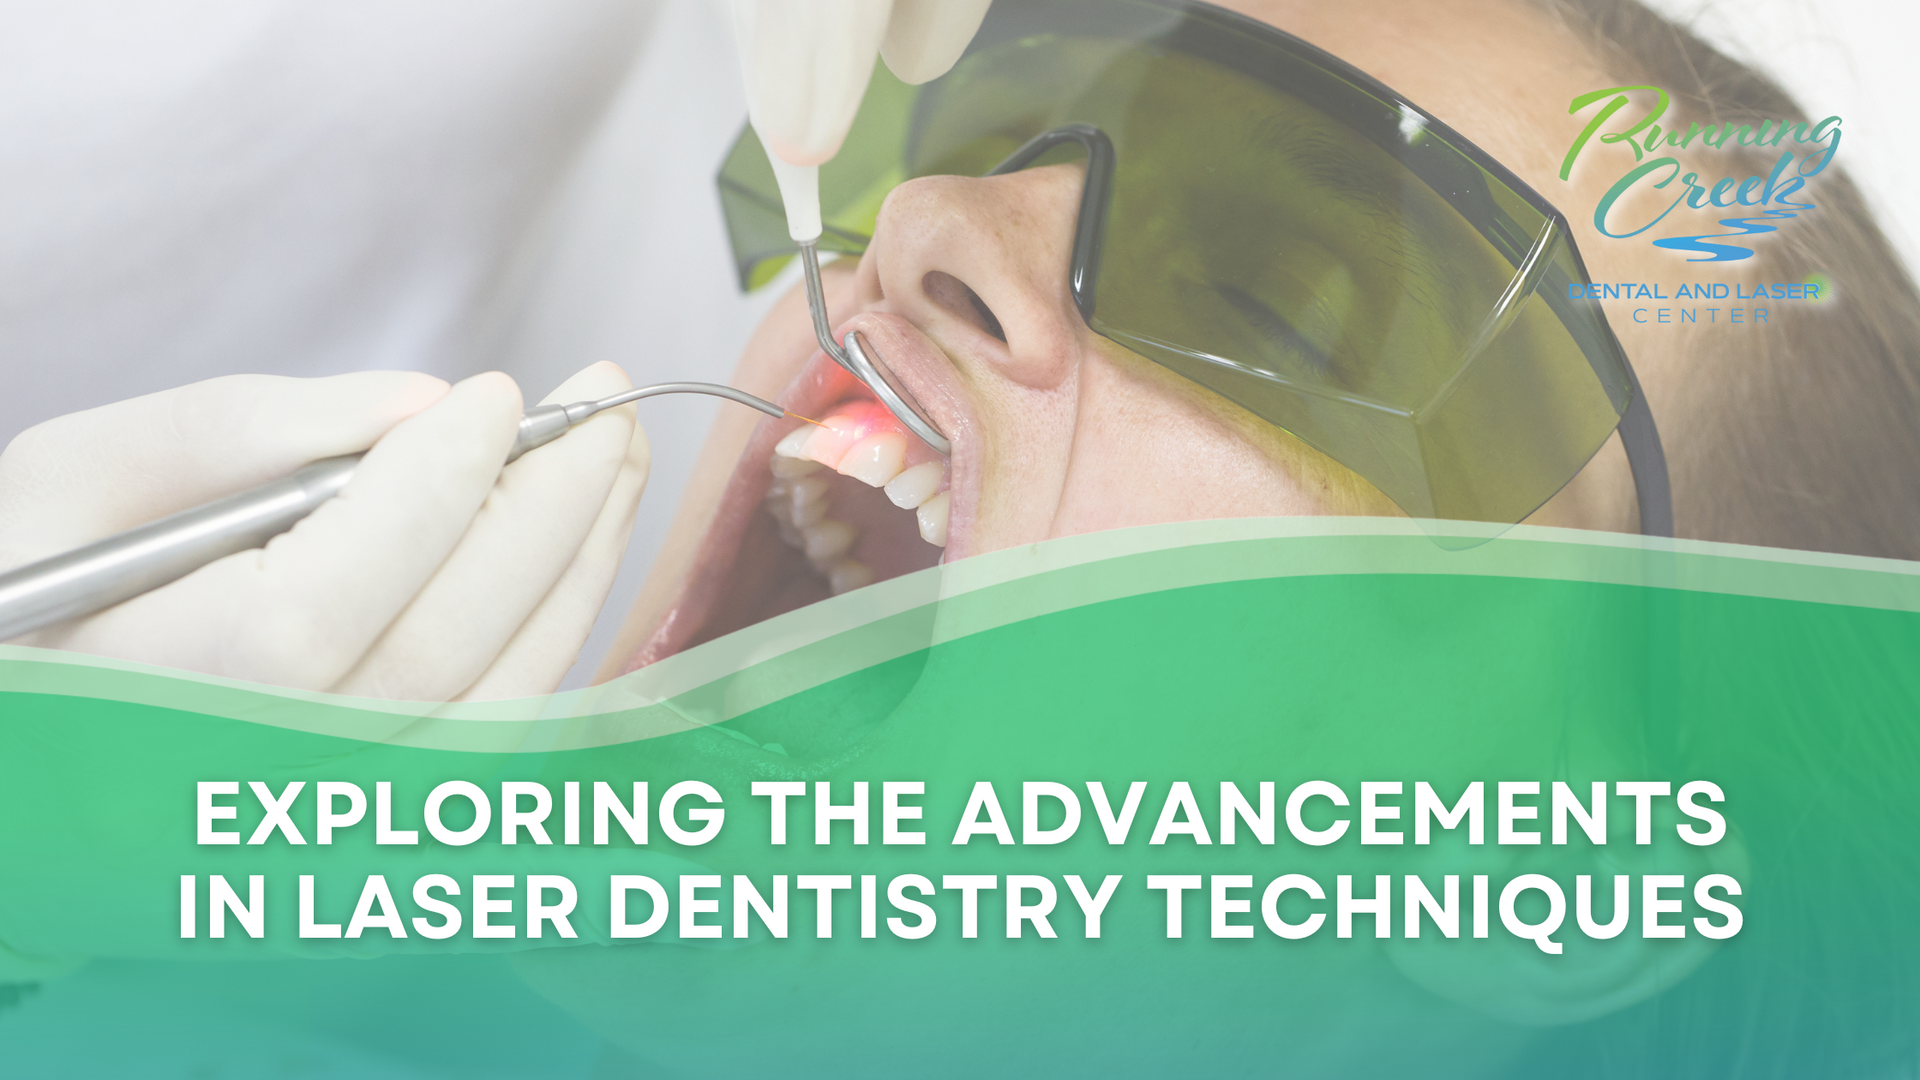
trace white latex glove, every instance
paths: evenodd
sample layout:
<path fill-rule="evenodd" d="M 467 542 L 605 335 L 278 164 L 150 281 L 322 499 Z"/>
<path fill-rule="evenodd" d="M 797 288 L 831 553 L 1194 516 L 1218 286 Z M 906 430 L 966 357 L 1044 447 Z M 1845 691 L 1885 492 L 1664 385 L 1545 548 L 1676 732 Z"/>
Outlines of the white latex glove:
<path fill-rule="evenodd" d="M 630 408 L 609 410 L 502 469 L 523 409 L 518 387 L 496 372 L 453 385 L 416 373 L 372 372 L 309 380 L 262 375 L 216 379 L 55 419 L 25 432 L 0 455 L 0 567 L 15 567 L 277 477 L 313 460 L 372 448 L 343 492 L 262 549 L 238 553 L 106 611 L 27 635 L 17 643 L 67 649 L 295 688 L 426 701 L 551 693 L 577 656 L 612 582 L 646 477 L 649 452 Z M 618 367 L 601 363 L 576 374 L 546 400 L 568 402 L 605 396 L 630 386 Z"/>
<path fill-rule="evenodd" d="M 885 59 L 890 71 L 904 82 L 917 85 L 942 75 L 959 59 L 980 25 L 992 0 L 732 0 L 751 121 L 773 161 L 794 240 L 807 242 L 821 233 L 815 168 L 835 155 L 848 134 L 869 81 L 877 54 Z"/>

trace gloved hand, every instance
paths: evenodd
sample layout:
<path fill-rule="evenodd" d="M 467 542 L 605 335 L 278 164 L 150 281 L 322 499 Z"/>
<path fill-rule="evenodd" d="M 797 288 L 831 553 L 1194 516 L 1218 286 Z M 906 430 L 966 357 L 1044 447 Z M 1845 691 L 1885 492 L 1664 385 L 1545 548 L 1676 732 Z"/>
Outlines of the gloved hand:
<path fill-rule="evenodd" d="M 101 613 L 38 631 L 14 643 L 85 652 L 282 686 L 377 697 L 444 700 L 536 695 L 552 691 L 576 658 L 613 580 L 646 478 L 649 451 L 630 407 L 607 411 L 502 469 L 523 409 L 520 391 L 505 374 L 478 375 L 453 386 L 417 373 L 373 372 L 310 380 L 268 376 L 230 376 L 58 418 L 23 433 L 0 456 L 0 567 L 9 569 L 286 474 L 312 460 L 372 448 L 343 492 L 261 550 L 243 551 Z M 618 367 L 601 363 L 576 374 L 546 400 L 568 402 L 603 397 L 630 386 Z"/>
<path fill-rule="evenodd" d="M 940 76 L 953 66 L 975 34 L 992 0 L 733 0 L 753 123 L 770 154 L 796 166 L 820 165 L 834 156 L 852 125 L 878 53 L 901 81 L 916 85 Z"/>
<path fill-rule="evenodd" d="M 879 54 L 897 78 L 914 86 L 944 74 L 960 58 L 980 26 L 992 0 L 732 0 L 750 119 L 770 158 L 784 202 L 790 233 L 797 242 L 811 242 L 821 234 L 816 168 L 836 155 L 850 130 Z"/>

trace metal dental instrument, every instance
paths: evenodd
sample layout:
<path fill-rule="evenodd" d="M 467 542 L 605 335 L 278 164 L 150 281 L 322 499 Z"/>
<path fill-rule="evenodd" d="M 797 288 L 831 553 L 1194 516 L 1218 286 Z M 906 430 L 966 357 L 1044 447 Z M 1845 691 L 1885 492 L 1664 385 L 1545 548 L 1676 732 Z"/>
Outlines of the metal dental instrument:
<path fill-rule="evenodd" d="M 889 370 L 870 359 L 868 347 L 857 331 L 848 331 L 843 344 L 834 342 L 826 310 L 816 242 L 801 242 L 799 246 L 810 310 L 817 341 L 826 354 L 868 388 L 894 416 L 916 436 L 942 455 L 951 455 L 951 444 L 933 425 L 907 390 L 896 383 Z"/>
<path fill-rule="evenodd" d="M 0 642 L 60 621 L 94 613 L 178 579 L 221 557 L 258 547 L 289 528 L 346 487 L 363 455 L 355 454 L 316 461 L 279 480 L 156 520 L 82 547 L 0 575 Z M 777 418 L 796 416 L 775 404 L 727 386 L 693 381 L 641 387 L 595 401 L 538 406 L 525 412 L 507 462 L 556 439 L 598 412 L 648 397 L 671 394 L 703 394 L 729 399 Z"/>
<path fill-rule="evenodd" d="M 816 339 L 825 353 L 872 392 L 902 425 L 941 455 L 951 455 L 951 444 L 858 332 L 849 331 L 840 342 L 834 339 L 822 290 L 818 246 L 823 230 L 819 192 L 819 165 L 835 155 L 851 128 L 892 18 L 893 3 L 830 6 L 794 24 L 790 5 L 736 0 L 733 6 L 750 119 L 763 143 L 780 194 L 789 237 L 798 245 Z M 948 0 L 938 31 L 922 26 L 917 47 L 885 58 L 897 76 L 904 61 L 912 60 L 906 79 L 915 85 L 941 75 L 953 65 L 977 30 L 990 0 Z M 836 40 L 849 34 L 863 45 Z M 795 95 L 795 84 L 808 88 Z"/>

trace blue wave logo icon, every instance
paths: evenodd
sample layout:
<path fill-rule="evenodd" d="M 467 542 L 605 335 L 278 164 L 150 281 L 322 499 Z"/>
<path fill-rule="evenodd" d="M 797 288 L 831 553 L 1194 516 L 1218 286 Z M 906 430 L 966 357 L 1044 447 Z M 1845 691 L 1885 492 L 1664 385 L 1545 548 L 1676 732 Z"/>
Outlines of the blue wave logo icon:
<path fill-rule="evenodd" d="M 1694 236 L 1663 238 L 1652 241 L 1654 246 L 1670 250 L 1701 253 L 1700 257 L 1688 259 L 1697 262 L 1721 262 L 1748 259 L 1756 253 L 1753 249 L 1734 244 L 1714 242 L 1747 236 L 1756 236 L 1779 231 L 1778 227 L 1765 221 L 1796 218 L 1799 212 L 1815 209 L 1815 203 L 1780 200 L 1795 209 L 1767 209 L 1756 215 L 1721 219 L 1718 224 L 1733 231 Z"/>

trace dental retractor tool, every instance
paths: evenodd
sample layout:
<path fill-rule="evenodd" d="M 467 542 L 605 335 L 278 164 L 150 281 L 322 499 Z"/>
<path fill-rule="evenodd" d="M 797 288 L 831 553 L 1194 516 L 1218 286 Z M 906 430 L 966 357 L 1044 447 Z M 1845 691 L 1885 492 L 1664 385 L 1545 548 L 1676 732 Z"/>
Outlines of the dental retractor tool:
<path fill-rule="evenodd" d="M 901 81 L 917 85 L 944 74 L 960 58 L 984 17 L 991 0 L 869 0 L 856 4 L 838 0 L 732 0 L 750 120 L 765 149 L 779 187 L 791 237 L 799 248 L 816 339 L 825 353 L 870 390 L 907 429 L 942 455 L 950 455 L 952 446 L 870 345 L 854 330 L 834 341 L 820 279 L 818 242 L 824 230 L 818 188 L 818 166 L 834 157 L 851 128 L 878 56 Z"/>
<path fill-rule="evenodd" d="M 931 422 L 912 395 L 902 386 L 858 332 L 850 330 L 841 342 L 834 339 L 826 307 L 820 268 L 818 241 L 823 232 L 818 197 L 817 166 L 798 167 L 769 155 L 786 206 L 790 235 L 798 245 L 813 327 L 818 345 L 835 363 L 859 380 L 910 432 L 943 456 L 951 454 L 951 443 Z"/>
<path fill-rule="evenodd" d="M 836 343 L 832 336 L 824 299 L 816 241 L 799 245 L 811 314 L 817 341 L 830 358 L 864 384 L 908 430 L 942 455 L 951 455 L 951 443 L 933 425 L 905 388 L 897 385 L 889 369 L 877 361 L 879 356 L 857 331 L 849 331 L 841 343 Z"/>
<path fill-rule="evenodd" d="M 167 584 L 227 555 L 258 547 L 287 530 L 346 487 L 363 455 L 356 454 L 317 460 L 286 477 L 146 524 L 79 548 L 0 575 L 0 642 L 58 622 L 91 614 Z M 775 404 L 725 385 L 682 381 L 637 388 L 594 401 L 538 406 L 524 413 L 506 463 L 552 441 L 599 412 L 644 398 L 672 394 L 701 394 L 725 398 L 778 418 L 798 416 Z"/>

